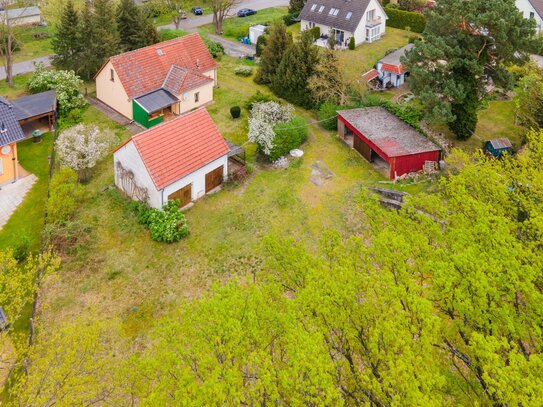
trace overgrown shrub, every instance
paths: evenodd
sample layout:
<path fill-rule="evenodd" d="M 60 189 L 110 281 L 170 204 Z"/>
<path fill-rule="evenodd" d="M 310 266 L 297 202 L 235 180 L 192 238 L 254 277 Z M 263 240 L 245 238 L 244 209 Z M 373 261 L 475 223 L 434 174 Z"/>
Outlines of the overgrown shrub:
<path fill-rule="evenodd" d="M 92 230 L 89 225 L 79 220 L 70 221 L 47 223 L 45 227 L 45 245 L 54 247 L 56 252 L 63 253 L 67 253 L 76 246 L 83 244 L 87 241 Z"/>
<path fill-rule="evenodd" d="M 272 96 L 268 94 L 264 94 L 259 91 L 258 91 L 246 101 L 245 106 L 248 111 L 252 110 L 254 104 L 256 103 L 265 102 L 269 102 L 274 100 L 276 99 Z"/>
<path fill-rule="evenodd" d="M 283 22 L 284 22 L 286 26 L 290 26 L 296 23 L 297 22 L 297 18 L 299 13 L 290 13 L 284 16 L 283 17 Z"/>
<path fill-rule="evenodd" d="M 141 6 L 143 14 L 150 18 L 155 18 L 172 12 L 173 10 L 165 4 L 156 1 L 152 1 L 144 4 Z"/>
<path fill-rule="evenodd" d="M 419 39 L 419 38 L 420 37 L 412 35 L 414 36 L 409 36 L 408 43 L 411 44 L 412 44 Z"/>
<path fill-rule="evenodd" d="M 355 40 L 354 36 L 350 38 L 348 46 L 349 50 L 355 50 L 356 47 Z"/>
<path fill-rule="evenodd" d="M 259 36 L 256 43 L 256 56 L 259 57 L 263 54 L 262 53 L 264 47 L 267 43 L 267 33 L 265 32 L 264 34 Z"/>
<path fill-rule="evenodd" d="M 321 126 L 328 130 L 333 130 L 333 131 L 337 130 L 337 111 L 340 107 L 330 102 L 327 102 L 322 104 L 319 110 L 318 114 L 318 118 L 321 122 Z"/>
<path fill-rule="evenodd" d="M 314 40 L 319 39 L 321 35 L 321 30 L 319 26 L 315 26 L 309 30 L 311 33 Z"/>
<path fill-rule="evenodd" d="M 202 36 L 202 39 L 206 45 L 210 53 L 213 57 L 214 58 L 218 58 L 224 54 L 224 48 L 222 44 L 220 42 L 214 41 L 207 36 Z"/>
<path fill-rule="evenodd" d="M 24 262 L 28 257 L 30 253 L 30 238 L 25 234 L 19 237 L 18 241 L 13 250 L 13 258 L 19 263 Z"/>
<path fill-rule="evenodd" d="M 380 106 L 384 108 L 412 127 L 421 132 L 420 123 L 422 116 L 421 112 L 415 108 L 409 105 L 399 105 L 372 95 L 367 95 L 360 103 L 360 107 L 365 107 Z"/>
<path fill-rule="evenodd" d="M 385 10 L 388 17 L 386 25 L 394 28 L 405 29 L 409 27 L 411 31 L 418 33 L 422 33 L 426 25 L 426 18 L 422 13 L 405 11 L 396 9 L 391 7 L 386 7 Z"/>
<path fill-rule="evenodd" d="M 275 125 L 273 129 L 275 133 L 275 136 L 273 140 L 273 146 L 268 157 L 271 161 L 275 161 L 280 157 L 288 154 L 290 150 L 297 148 L 307 140 L 308 131 L 307 122 L 303 117 L 294 116 L 291 120 L 285 123 L 279 123 Z"/>
<path fill-rule="evenodd" d="M 238 106 L 233 106 L 235 107 L 231 107 L 230 111 L 232 118 L 236 119 L 240 117 L 241 113 L 241 108 Z"/>
<path fill-rule="evenodd" d="M 152 240 L 160 242 L 171 243 L 176 242 L 189 235 L 187 222 L 179 207 L 179 200 L 169 201 L 161 210 L 148 207 L 145 203 L 137 202 L 133 205 L 139 223 L 145 225 L 149 230 Z"/>
<path fill-rule="evenodd" d="M 251 66 L 243 65 L 239 65 L 234 69 L 234 73 L 239 76 L 247 77 L 252 75 L 253 71 L 252 67 Z"/>
<path fill-rule="evenodd" d="M 74 109 L 69 112 L 66 116 L 59 119 L 57 123 L 57 131 L 61 131 L 67 128 L 72 127 L 82 122 L 83 117 L 84 109 Z"/>
<path fill-rule="evenodd" d="M 78 177 L 76 172 L 67 167 L 63 167 L 52 176 L 50 186 L 50 195 L 47 204 L 47 220 L 49 223 L 64 222 L 72 219 L 79 205 L 83 194 L 83 187 L 77 183 Z"/>
<path fill-rule="evenodd" d="M 159 31 L 159 37 L 161 42 L 163 41 L 167 41 L 173 39 L 185 36 L 188 34 L 186 31 L 179 29 L 162 29 L 160 30 Z"/>

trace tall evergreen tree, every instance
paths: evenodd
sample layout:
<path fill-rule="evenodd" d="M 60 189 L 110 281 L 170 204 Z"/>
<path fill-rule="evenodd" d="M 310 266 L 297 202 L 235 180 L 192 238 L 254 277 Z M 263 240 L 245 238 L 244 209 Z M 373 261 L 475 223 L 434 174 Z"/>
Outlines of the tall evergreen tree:
<path fill-rule="evenodd" d="M 94 51 L 97 62 L 96 72 L 100 67 L 109 57 L 118 53 L 119 51 L 119 37 L 117 24 L 115 16 L 115 10 L 112 0 L 95 0 L 94 5 L 94 16 L 93 16 L 95 36 L 98 41 L 95 41 L 93 45 L 95 45 Z"/>
<path fill-rule="evenodd" d="M 413 92 L 420 98 L 429 118 L 442 118 L 453 124 L 449 125 L 459 138 L 465 138 L 477 124 L 477 109 L 472 106 L 484 96 L 485 91 L 482 77 L 488 77 L 498 86 L 511 87 L 513 82 L 512 77 L 504 68 L 513 63 L 523 63 L 527 58 L 526 51 L 533 46 L 535 31 L 535 23 L 530 19 L 525 19 L 516 7 L 514 0 L 494 0 L 490 2 L 486 0 L 451 0 L 438 2 L 435 8 L 428 13 L 427 22 L 424 34 L 424 41 L 417 41 L 413 50 L 406 55 L 404 62 L 411 74 L 410 83 Z"/>
<path fill-rule="evenodd" d="M 100 60 L 95 51 L 100 45 L 99 39 L 97 36 L 94 23 L 94 15 L 92 3 L 88 0 L 85 4 L 80 20 L 80 32 L 84 33 L 81 39 L 81 51 L 79 65 L 78 69 L 75 71 L 82 77 L 80 78 L 88 80 L 93 77 L 100 65 Z"/>
<path fill-rule="evenodd" d="M 60 22 L 56 30 L 56 32 L 52 40 L 52 47 L 55 54 L 52 60 L 53 65 L 58 69 L 71 70 L 76 70 L 78 66 L 81 52 L 81 40 L 79 15 L 75 9 L 73 1 L 69 0 L 63 10 Z"/>
<path fill-rule="evenodd" d="M 300 13 L 304 6 L 307 0 L 290 0 L 289 5 L 289 13 L 291 14 L 295 14 Z"/>
<path fill-rule="evenodd" d="M 289 33 L 287 32 L 285 24 L 281 21 L 277 21 L 272 24 L 269 29 L 266 40 L 266 44 L 263 48 L 262 53 L 260 67 L 255 78 L 255 82 L 262 84 L 272 84 L 276 71 L 280 64 L 283 56 L 285 52 L 292 43 L 292 39 Z"/>
<path fill-rule="evenodd" d="M 309 79 L 313 74 L 320 59 L 319 49 L 313 43 L 313 34 L 309 31 L 304 31 L 301 35 L 299 41 L 291 46 L 285 53 L 278 68 L 272 84 L 272 88 L 277 95 L 297 105 L 309 108 L 313 107 L 314 101 L 311 92 L 308 87 L 308 83 Z"/>
<path fill-rule="evenodd" d="M 122 0 L 117 7 L 116 21 L 119 33 L 120 45 L 121 50 L 125 51 L 129 51 L 144 47 L 151 44 L 158 42 L 158 34 L 155 27 L 148 21 L 145 14 L 135 5 L 134 0 Z"/>
<path fill-rule="evenodd" d="M 345 105 L 348 99 L 347 88 L 347 82 L 340 67 L 340 62 L 336 51 L 327 48 L 323 54 L 319 62 L 315 67 L 313 75 L 309 78 L 308 87 L 312 94 L 313 98 L 317 103 L 330 102 L 337 105 Z"/>

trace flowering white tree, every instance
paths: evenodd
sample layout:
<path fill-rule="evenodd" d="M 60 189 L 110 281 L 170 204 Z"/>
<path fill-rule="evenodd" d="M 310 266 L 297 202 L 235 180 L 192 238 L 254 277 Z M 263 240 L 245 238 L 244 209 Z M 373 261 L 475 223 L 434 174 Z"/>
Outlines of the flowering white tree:
<path fill-rule="evenodd" d="M 56 147 L 60 163 L 72 169 L 78 173 L 80 182 L 88 180 L 89 171 L 107 152 L 114 140 L 114 136 L 112 132 L 99 129 L 97 126 L 80 124 L 63 131 L 56 141 Z"/>
<path fill-rule="evenodd" d="M 248 139 L 258 145 L 264 154 L 269 155 L 274 146 L 273 142 L 276 135 L 273 129 L 276 124 L 291 121 L 294 108 L 292 105 L 283 105 L 274 101 L 268 102 L 259 102 L 254 104 L 251 113 L 251 117 L 249 120 L 249 128 Z"/>

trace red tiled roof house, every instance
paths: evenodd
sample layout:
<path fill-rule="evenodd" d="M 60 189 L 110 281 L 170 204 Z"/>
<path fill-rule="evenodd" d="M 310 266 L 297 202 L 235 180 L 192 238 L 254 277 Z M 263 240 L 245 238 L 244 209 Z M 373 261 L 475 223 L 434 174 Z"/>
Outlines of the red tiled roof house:
<path fill-rule="evenodd" d="M 196 33 L 111 57 L 95 76 L 97 98 L 118 112 L 148 128 L 160 123 L 165 119 L 182 114 L 210 103 L 213 99 L 213 90 L 217 80 L 217 65 L 200 36 Z"/>
<path fill-rule="evenodd" d="M 230 149 L 207 111 L 202 108 L 158 125 L 132 137 L 114 151 L 115 183 L 129 198 L 145 201 L 152 207 L 160 208 L 170 200 L 179 199 L 181 208 L 185 206 L 221 185 L 227 174 L 228 156 Z"/>

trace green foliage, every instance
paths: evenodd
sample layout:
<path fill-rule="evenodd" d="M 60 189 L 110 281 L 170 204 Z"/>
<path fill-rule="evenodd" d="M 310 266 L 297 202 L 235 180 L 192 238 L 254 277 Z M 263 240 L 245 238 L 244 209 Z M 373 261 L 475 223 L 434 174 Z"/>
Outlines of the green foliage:
<path fill-rule="evenodd" d="M 318 114 L 318 118 L 320 122 L 321 126 L 328 130 L 335 131 L 337 130 L 337 111 L 342 108 L 333 103 L 329 102 L 325 102 L 320 106 Z"/>
<path fill-rule="evenodd" d="M 289 14 L 291 15 L 295 15 L 297 16 L 302 10 L 306 2 L 306 0 L 290 0 L 289 5 Z"/>
<path fill-rule="evenodd" d="M 355 50 L 356 46 L 354 36 L 352 36 L 349 41 L 349 42 L 348 46 L 349 50 Z"/>
<path fill-rule="evenodd" d="M 234 72 L 237 76 L 247 77 L 252 75 L 253 71 L 252 67 L 251 66 L 243 65 L 239 65 L 235 67 Z"/>
<path fill-rule="evenodd" d="M 209 37 L 204 35 L 202 38 L 213 58 L 220 58 L 224 53 L 224 49 L 223 45 L 219 42 L 211 40 Z"/>
<path fill-rule="evenodd" d="M 427 4 L 426 0 L 399 0 L 398 3 L 401 10 L 417 12 L 421 12 L 423 7 Z"/>
<path fill-rule="evenodd" d="M 297 148 L 307 140 L 308 130 L 308 125 L 306 120 L 302 117 L 298 116 L 294 116 L 289 122 L 276 124 L 273 129 L 276 135 L 273 140 L 273 146 L 270 152 L 269 157 L 270 161 L 275 161 L 280 157 L 288 154 L 290 150 Z"/>
<path fill-rule="evenodd" d="M 248 36 L 249 35 L 249 31 L 250 25 L 248 24 L 243 24 L 245 25 L 236 26 L 234 25 L 230 26 L 226 26 L 223 33 L 224 36 L 235 38 L 243 38 Z"/>
<path fill-rule="evenodd" d="M 342 105 L 347 103 L 348 99 L 348 84 L 344 76 L 343 72 L 337 52 L 331 49 L 327 49 L 323 52 L 321 52 L 319 60 L 313 69 L 313 72 L 307 83 L 307 87 L 311 94 L 313 101 L 317 104 L 325 102 L 330 102 Z"/>
<path fill-rule="evenodd" d="M 259 69 L 254 79 L 255 82 L 261 84 L 271 84 L 275 78 L 276 72 L 280 64 L 284 54 L 292 43 L 291 35 L 287 32 L 285 24 L 282 22 L 276 21 L 269 27 L 265 46 L 262 51 L 260 65 Z"/>
<path fill-rule="evenodd" d="M 274 97 L 268 94 L 261 93 L 258 89 L 257 92 L 250 97 L 246 102 L 245 104 L 245 108 L 250 111 L 255 103 L 263 103 L 273 101 L 276 99 Z"/>
<path fill-rule="evenodd" d="M 258 37 L 256 44 L 256 56 L 259 57 L 262 55 L 263 48 L 266 46 L 267 42 L 268 35 L 267 34 L 267 30 L 266 32 Z"/>
<path fill-rule="evenodd" d="M 477 121 L 477 115 L 480 105 L 477 93 L 473 93 L 470 95 L 466 95 L 463 103 L 451 103 L 451 112 L 454 117 L 448 124 L 449 128 L 456 136 L 460 140 L 466 140 L 472 136 L 475 132 Z"/>
<path fill-rule="evenodd" d="M 283 21 L 287 27 L 293 25 L 297 23 L 297 18 L 299 13 L 292 13 L 288 12 L 290 13 L 288 14 L 283 17 Z"/>
<path fill-rule="evenodd" d="M 36 65 L 34 73 L 27 85 L 29 90 L 33 93 L 38 93 L 53 89 L 56 91 L 56 95 L 58 102 L 60 115 L 65 116 L 75 109 L 83 109 L 87 104 L 86 100 L 80 92 L 80 88 L 83 82 L 73 71 L 53 70 L 46 70 L 42 63 Z"/>
<path fill-rule="evenodd" d="M 528 128 L 532 128 L 536 129 L 543 128 L 543 70 L 533 64 L 529 64 L 518 84 L 517 95 L 515 99 L 515 107 L 516 113 L 522 125 Z"/>
<path fill-rule="evenodd" d="M 235 106 L 231 108 L 230 111 L 232 118 L 235 119 L 239 118 L 241 114 L 241 109 L 239 106 Z"/>
<path fill-rule="evenodd" d="M 314 40 L 315 40 L 319 39 L 321 35 L 321 31 L 320 26 L 316 26 L 306 31 L 310 32 L 313 39 Z"/>
<path fill-rule="evenodd" d="M 135 4 L 134 0 L 121 0 L 117 6 L 116 21 L 119 34 L 119 44 L 120 48 L 123 52 L 135 50 L 159 42 L 159 37 L 158 32 L 139 7 Z"/>
<path fill-rule="evenodd" d="M 82 44 L 81 39 L 82 34 L 80 28 L 79 15 L 75 8 L 72 0 L 69 0 L 62 11 L 60 22 L 51 43 L 54 54 L 52 61 L 53 65 L 58 69 L 62 69 L 66 70 L 73 69 L 75 61 L 79 60 L 81 53 L 81 48 Z"/>
<path fill-rule="evenodd" d="M 426 19 L 424 14 L 417 12 L 406 11 L 388 7 L 386 7 L 385 11 L 388 17 L 386 25 L 394 28 L 405 29 L 409 27 L 411 31 L 421 33 L 424 31 L 426 24 Z"/>
<path fill-rule="evenodd" d="M 134 210 L 136 214 L 138 222 L 148 227 L 152 240 L 160 242 L 171 243 L 176 242 L 189 235 L 187 223 L 183 214 L 179 208 L 179 200 L 169 201 L 160 211 L 154 208 L 150 208 L 145 204 L 140 202 L 134 203 Z"/>
<path fill-rule="evenodd" d="M 182 37 L 188 34 L 187 32 L 183 30 L 169 29 L 161 29 L 159 32 L 159 38 L 161 42 L 166 41 L 177 38 Z"/>
<path fill-rule="evenodd" d="M 83 193 L 83 187 L 77 183 L 78 177 L 76 172 L 66 167 L 64 167 L 54 173 L 50 183 L 49 197 L 46 208 L 47 212 L 47 219 L 48 223 L 65 222 L 72 219 L 80 204 Z"/>

